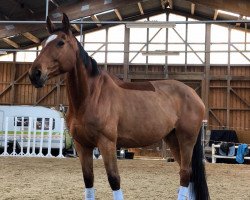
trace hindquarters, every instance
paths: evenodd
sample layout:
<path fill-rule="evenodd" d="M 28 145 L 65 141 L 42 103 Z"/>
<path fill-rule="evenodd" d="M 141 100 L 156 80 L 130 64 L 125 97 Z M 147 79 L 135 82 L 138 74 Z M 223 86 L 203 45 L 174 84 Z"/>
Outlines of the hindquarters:
<path fill-rule="evenodd" d="M 191 199 L 195 198 L 197 200 L 205 200 L 209 199 L 209 197 L 205 174 L 201 144 L 200 134 L 199 133 L 203 118 L 204 118 L 205 108 L 203 102 L 193 89 L 181 83 L 175 82 L 174 98 L 176 107 L 177 107 L 178 119 L 175 125 L 175 129 L 165 138 L 176 160 L 180 166 L 180 189 L 178 195 L 178 200 L 183 200 L 189 197 L 188 191 L 188 187 L 193 186 L 194 196 L 191 195 Z"/>

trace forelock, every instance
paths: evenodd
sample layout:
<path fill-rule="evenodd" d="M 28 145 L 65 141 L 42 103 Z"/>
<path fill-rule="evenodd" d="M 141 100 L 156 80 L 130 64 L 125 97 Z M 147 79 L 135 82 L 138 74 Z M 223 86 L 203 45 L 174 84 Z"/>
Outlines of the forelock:
<path fill-rule="evenodd" d="M 50 35 L 45 42 L 44 47 L 47 45 L 49 45 L 47 44 L 54 40 L 59 36 L 55 34 L 51 35 Z"/>

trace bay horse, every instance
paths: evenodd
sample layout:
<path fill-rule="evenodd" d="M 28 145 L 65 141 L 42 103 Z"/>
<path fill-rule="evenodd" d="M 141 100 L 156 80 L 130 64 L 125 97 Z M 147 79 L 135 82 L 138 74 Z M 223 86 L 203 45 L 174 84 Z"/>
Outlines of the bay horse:
<path fill-rule="evenodd" d="M 202 101 L 193 89 L 182 83 L 174 80 L 151 81 L 142 83 L 126 83 L 111 75 L 107 72 L 99 69 L 95 60 L 88 55 L 81 45 L 73 35 L 70 29 L 70 23 L 67 15 L 63 13 L 62 27 L 56 28 L 48 16 L 47 21 L 47 29 L 51 35 L 47 38 L 39 55 L 35 60 L 29 70 L 29 77 L 33 85 L 37 88 L 43 87 L 48 79 L 64 73 L 66 73 L 66 85 L 69 104 L 69 108 L 67 114 L 67 123 L 71 134 L 81 163 L 85 188 L 85 200 L 91 200 L 95 199 L 93 166 L 93 148 L 98 147 L 102 155 L 109 183 L 113 191 L 113 200 L 123 200 L 123 193 L 120 186 L 120 178 L 117 165 L 116 149 L 120 147 L 126 147 L 126 148 L 147 146 L 157 142 L 163 139 L 168 144 L 175 159 L 180 166 L 180 186 L 178 194 L 178 200 L 190 199 L 203 200 L 209 199 L 208 187 L 206 181 L 201 144 L 200 130 L 205 111 L 204 105 Z"/>

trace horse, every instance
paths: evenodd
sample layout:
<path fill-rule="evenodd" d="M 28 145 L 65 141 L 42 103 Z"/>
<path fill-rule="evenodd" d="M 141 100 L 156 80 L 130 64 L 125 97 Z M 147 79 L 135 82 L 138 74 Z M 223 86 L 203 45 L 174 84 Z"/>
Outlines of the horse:
<path fill-rule="evenodd" d="M 120 177 L 117 165 L 116 149 L 121 147 L 128 148 L 132 148 L 147 146 L 162 140 L 163 139 L 168 145 L 175 159 L 178 163 L 180 167 L 180 185 L 178 195 L 178 200 L 190 199 L 203 200 L 209 199 L 209 194 L 207 185 L 201 145 L 201 137 L 200 130 L 205 111 L 205 107 L 202 101 L 193 89 L 183 83 L 173 80 L 164 80 L 143 82 L 139 83 L 125 82 L 110 74 L 107 71 L 99 69 L 97 62 L 86 52 L 70 30 L 70 22 L 66 14 L 63 14 L 62 25 L 58 29 L 51 21 L 49 17 L 47 19 L 47 28 L 50 34 L 43 44 L 43 47 L 39 55 L 34 61 L 28 73 L 31 82 L 36 88 L 40 88 L 44 86 L 47 80 L 61 74 L 66 74 L 66 84 L 69 107 L 67 114 L 66 121 L 74 142 L 77 153 L 81 164 L 85 189 L 85 200 L 94 200 L 95 196 L 93 166 L 93 148 L 98 147 L 101 153 L 106 171 L 110 187 L 113 191 L 113 200 L 124 200 L 123 193 L 120 184 Z"/>

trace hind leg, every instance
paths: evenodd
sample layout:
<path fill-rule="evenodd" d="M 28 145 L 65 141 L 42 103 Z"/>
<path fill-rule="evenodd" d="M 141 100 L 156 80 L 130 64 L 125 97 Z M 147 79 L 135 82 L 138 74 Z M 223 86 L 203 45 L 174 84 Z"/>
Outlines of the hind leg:
<path fill-rule="evenodd" d="M 179 143 L 175 133 L 175 130 L 172 130 L 164 139 L 165 143 L 166 142 L 170 149 L 172 154 L 173 154 L 174 159 L 178 162 L 179 166 L 181 164 L 181 160 L 180 153 Z"/>
<path fill-rule="evenodd" d="M 190 199 L 188 192 L 188 188 L 192 171 L 191 166 L 191 162 L 193 153 L 193 149 L 196 142 L 197 136 L 198 135 L 194 134 L 196 131 L 193 132 L 185 130 L 177 130 L 176 133 L 176 137 L 178 138 L 180 150 L 181 163 L 180 166 L 180 188 L 178 196 L 178 200 L 186 200 L 187 198 Z"/>
<path fill-rule="evenodd" d="M 181 135 L 179 134 L 181 133 L 176 132 L 176 130 L 172 130 L 165 138 L 165 140 L 169 147 L 175 159 L 178 163 L 180 167 L 180 187 L 178 195 L 178 200 L 186 200 L 188 195 L 188 188 L 190 177 L 191 170 L 190 166 L 192 155 L 192 149 L 194 148 L 190 148 L 188 144 L 185 146 L 182 141 L 184 140 L 183 136 L 179 136 L 177 139 L 177 134 Z M 179 140 L 180 138 L 181 143 L 179 145 Z"/>

